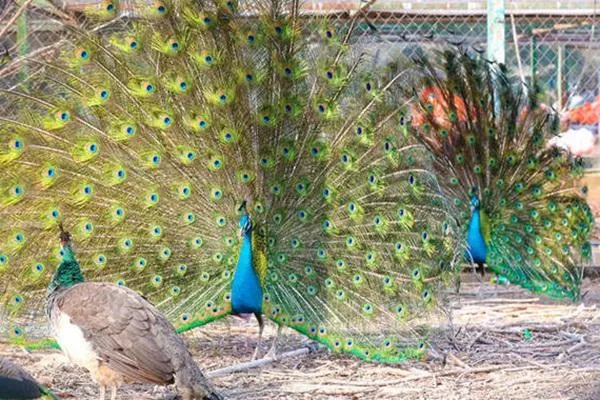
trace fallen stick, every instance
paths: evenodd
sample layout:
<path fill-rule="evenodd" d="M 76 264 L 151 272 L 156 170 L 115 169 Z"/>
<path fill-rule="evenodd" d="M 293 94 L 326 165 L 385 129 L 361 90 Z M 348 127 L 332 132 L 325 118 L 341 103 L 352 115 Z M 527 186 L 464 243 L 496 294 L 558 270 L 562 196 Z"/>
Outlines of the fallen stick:
<path fill-rule="evenodd" d="M 507 299 L 499 298 L 494 298 L 478 300 L 474 301 L 470 300 L 469 301 L 465 301 L 461 303 L 463 306 L 468 305 L 476 305 L 484 303 L 494 303 L 519 304 L 534 303 L 539 302 L 540 299 L 538 297 L 534 298 L 520 299 L 515 299 L 505 298 Z"/>
<path fill-rule="evenodd" d="M 455 364 L 463 368 L 467 369 L 471 369 L 471 367 L 453 354 L 451 353 L 447 353 L 447 358 L 450 360 Z"/>
<path fill-rule="evenodd" d="M 267 364 L 287 358 L 289 358 L 307 354 L 315 350 L 308 347 L 298 349 L 281 354 L 274 358 L 264 358 L 257 360 L 233 365 L 223 368 L 208 372 L 207 375 L 210 378 L 226 375 L 233 373 L 263 366 Z"/>
<path fill-rule="evenodd" d="M 587 343 L 582 337 L 580 341 L 580 342 L 576 344 L 568 349 L 566 351 L 567 354 L 571 354 L 584 347 L 588 344 Z"/>

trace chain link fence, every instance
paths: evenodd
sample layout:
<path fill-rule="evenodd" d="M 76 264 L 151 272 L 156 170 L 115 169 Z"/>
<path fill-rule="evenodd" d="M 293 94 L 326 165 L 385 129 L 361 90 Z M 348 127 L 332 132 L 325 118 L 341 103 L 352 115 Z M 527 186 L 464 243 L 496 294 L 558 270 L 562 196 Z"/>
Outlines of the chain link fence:
<path fill-rule="evenodd" d="M 545 101 L 563 111 L 588 101 L 592 103 L 600 90 L 600 31 L 600 0 L 536 1 L 506 1 L 505 33 L 506 65 L 530 84 L 534 78 L 547 95 Z M 399 55 L 414 56 L 430 46 L 448 43 L 485 49 L 487 38 L 487 1 L 431 0 L 400 1 L 396 0 L 377 0 L 364 11 L 365 18 L 358 28 L 359 40 L 374 45 L 373 49 L 384 59 Z M 0 57 L 13 57 L 37 51 L 61 40 L 60 24 L 51 22 L 56 18 L 65 17 L 83 20 L 81 12 L 84 8 L 99 7 L 103 0 L 55 0 L 57 8 L 50 11 L 43 0 L 0 0 Z M 343 19 L 363 4 L 365 0 L 308 0 L 301 6 L 308 12 L 328 14 L 333 18 Z M 144 0 L 121 0 L 118 4 L 120 15 L 135 17 L 136 10 L 152 2 Z M 62 15 L 55 10 L 66 10 Z"/>

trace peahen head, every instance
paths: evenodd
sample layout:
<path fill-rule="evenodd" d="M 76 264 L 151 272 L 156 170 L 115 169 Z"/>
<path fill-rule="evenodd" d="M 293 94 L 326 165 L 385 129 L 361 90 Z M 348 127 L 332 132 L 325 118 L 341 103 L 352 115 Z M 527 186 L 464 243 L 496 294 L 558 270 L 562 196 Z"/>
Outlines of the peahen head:
<path fill-rule="evenodd" d="M 59 237 L 61 248 L 61 254 L 62 260 L 57 270 L 53 276 L 48 288 L 48 292 L 53 292 L 61 287 L 66 288 L 74 285 L 78 283 L 84 282 L 84 278 L 81 272 L 80 266 L 76 259 L 71 247 L 71 237 L 70 233 L 64 230 L 61 223 L 59 226 L 61 231 Z"/>

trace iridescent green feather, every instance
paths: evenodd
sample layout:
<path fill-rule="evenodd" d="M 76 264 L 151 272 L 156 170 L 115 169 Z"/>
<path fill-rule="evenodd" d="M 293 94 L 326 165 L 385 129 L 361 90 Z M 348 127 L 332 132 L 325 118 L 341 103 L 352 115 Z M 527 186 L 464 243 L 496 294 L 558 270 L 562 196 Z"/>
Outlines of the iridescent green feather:
<path fill-rule="evenodd" d="M 503 67 L 489 62 L 476 55 L 449 50 L 416 60 L 416 77 L 411 97 L 415 92 L 420 96 L 415 100 L 412 131 L 435 156 L 437 172 L 446 178 L 440 180 L 444 194 L 453 201 L 455 218 L 459 221 L 465 238 L 471 215 L 469 207 L 474 187 L 481 201 L 482 233 L 488 248 L 486 264 L 492 271 L 529 290 L 555 298 L 577 300 L 580 294 L 581 263 L 589 256 L 589 239 L 594 218 L 585 200 L 585 192 L 577 187 L 582 170 L 579 158 L 561 149 L 548 146 L 548 140 L 556 135 L 558 126 L 557 116 L 537 101 L 537 88 L 524 88 L 518 80 L 510 77 Z M 429 89 L 430 97 L 420 95 Z"/>

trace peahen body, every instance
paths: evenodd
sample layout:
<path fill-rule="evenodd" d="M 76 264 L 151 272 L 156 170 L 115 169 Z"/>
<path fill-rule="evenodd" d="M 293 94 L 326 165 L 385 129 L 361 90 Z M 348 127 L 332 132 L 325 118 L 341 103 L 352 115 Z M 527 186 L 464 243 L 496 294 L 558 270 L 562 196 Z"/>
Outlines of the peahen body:
<path fill-rule="evenodd" d="M 483 275 L 484 264 L 496 274 L 531 291 L 559 299 L 577 300 L 580 293 L 580 262 L 590 255 L 589 239 L 593 218 L 584 198 L 586 189 L 577 187 L 577 182 L 582 172 L 581 160 L 565 151 L 547 144 L 557 133 L 557 118 L 537 102 L 535 88 L 526 88 L 517 80 L 510 78 L 504 68 L 470 54 L 447 51 L 429 59 L 424 57 L 417 60 L 417 105 L 413 110 L 413 130 L 427 148 L 434 154 L 443 192 L 453 203 L 456 218 L 462 229 L 468 250 L 465 259 L 476 264 Z"/>
<path fill-rule="evenodd" d="M 15 400 L 38 399 L 59 400 L 49 389 L 40 384 L 26 371 L 20 366 L 11 361 L 5 357 L 0 357 L 0 399 L 5 400 Z"/>
<path fill-rule="evenodd" d="M 118 386 L 125 382 L 142 382 L 163 385 L 175 383 L 184 400 L 217 400 L 221 398 L 211 387 L 173 326 L 149 303 L 138 294 L 127 288 L 108 283 L 94 282 L 85 282 L 78 263 L 74 255 L 69 234 L 64 231 L 61 235 L 62 260 L 48 287 L 46 310 L 54 336 L 63 352 L 71 361 L 87 369 L 100 388 L 100 398 L 104 400 L 106 388 L 111 388 L 111 400 L 115 400 Z"/>
<path fill-rule="evenodd" d="M 239 2 L 222 0 L 156 2 L 125 30 L 106 8 L 98 31 L 89 26 L 99 12 L 95 8 L 85 29 L 69 24 L 53 58 L 27 60 L 29 79 L 1 93 L 12 104 L 0 121 L 2 131 L 0 197 L 0 273 L 4 305 L 3 333 L 20 342 L 40 337 L 39 312 L 43 290 L 60 255 L 50 236 L 62 219 L 71 223 L 85 279 L 108 282 L 133 289 L 154 303 L 181 332 L 232 314 L 255 313 L 262 328 L 262 315 L 330 347 L 365 359 L 394 363 L 423 355 L 432 318 L 444 303 L 438 292 L 454 274 L 453 263 L 459 248 L 451 218 L 424 148 L 399 135 L 405 103 L 387 92 L 402 75 L 379 73 L 366 56 L 352 52 L 349 46 L 358 13 L 340 24 L 300 13 L 298 2 L 276 1 Z M 307 34 L 308 27 L 320 35 Z"/>

